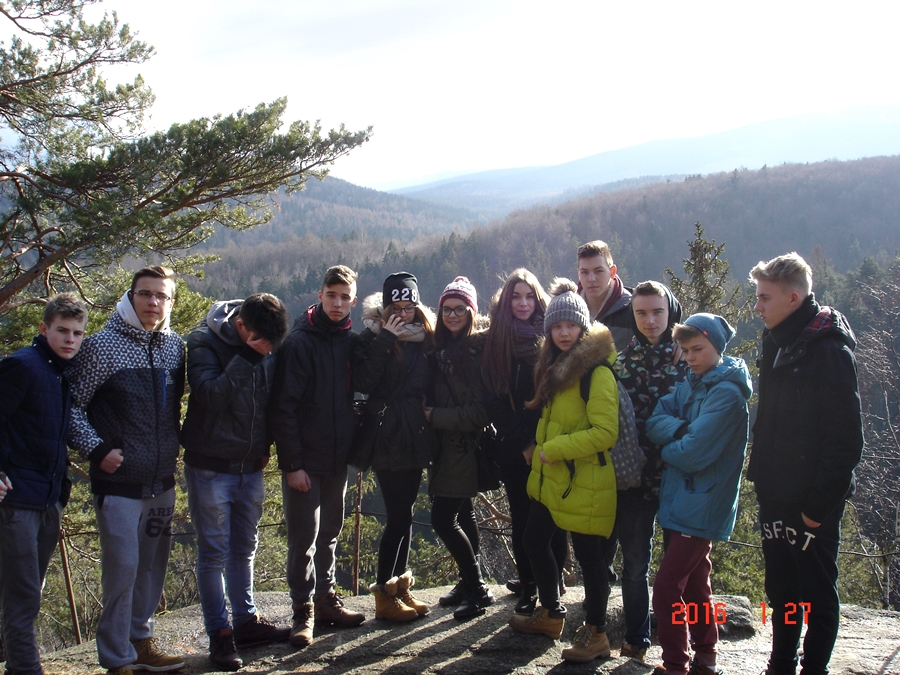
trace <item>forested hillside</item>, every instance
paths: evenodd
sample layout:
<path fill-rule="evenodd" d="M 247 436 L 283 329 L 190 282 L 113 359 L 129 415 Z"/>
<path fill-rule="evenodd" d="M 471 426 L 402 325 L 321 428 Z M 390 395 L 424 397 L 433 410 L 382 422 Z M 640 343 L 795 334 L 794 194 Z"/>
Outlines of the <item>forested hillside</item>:
<path fill-rule="evenodd" d="M 475 213 L 465 209 L 439 205 L 357 186 L 330 176 L 323 181 L 310 180 L 304 190 L 289 195 L 280 190 L 268 199 L 273 216 L 268 223 L 243 232 L 219 226 L 203 247 L 221 248 L 233 241 L 243 246 L 252 246 L 264 242 L 277 243 L 296 236 L 301 232 L 323 237 L 329 236 L 390 237 L 408 241 L 418 236 L 449 232 L 458 227 L 467 228 L 479 220 Z"/>
<path fill-rule="evenodd" d="M 484 298 L 498 288 L 499 278 L 520 265 L 531 268 L 545 284 L 553 275 L 574 273 L 574 251 L 579 243 L 598 238 L 609 240 L 621 275 L 628 284 L 647 278 L 663 279 L 665 266 L 678 269 L 695 222 L 702 221 L 708 237 L 727 244 L 725 254 L 738 279 L 756 262 L 793 249 L 810 258 L 827 258 L 840 273 L 858 267 L 866 256 L 887 259 L 900 250 L 900 156 L 851 161 L 784 166 L 700 176 L 585 197 L 553 207 L 539 207 L 513 212 L 503 221 L 467 229 L 463 218 L 453 233 L 430 234 L 453 219 L 440 220 L 429 210 L 378 215 L 365 210 L 368 226 L 348 225 L 339 219 L 342 213 L 362 214 L 365 204 L 341 205 L 337 195 L 330 201 L 316 199 L 317 184 L 296 199 L 296 211 L 283 207 L 275 222 L 246 233 L 228 232 L 227 243 L 207 247 L 223 258 L 206 266 L 206 278 L 192 283 L 193 288 L 213 297 L 239 297 L 263 289 L 286 299 L 294 314 L 314 300 L 325 267 L 342 261 L 360 271 L 360 294 L 376 290 L 387 273 L 403 268 L 418 275 L 425 300 L 434 304 L 443 286 L 458 274 L 468 274 Z M 380 192 L 366 191 L 377 206 Z M 376 225 L 394 219 L 394 229 Z"/>

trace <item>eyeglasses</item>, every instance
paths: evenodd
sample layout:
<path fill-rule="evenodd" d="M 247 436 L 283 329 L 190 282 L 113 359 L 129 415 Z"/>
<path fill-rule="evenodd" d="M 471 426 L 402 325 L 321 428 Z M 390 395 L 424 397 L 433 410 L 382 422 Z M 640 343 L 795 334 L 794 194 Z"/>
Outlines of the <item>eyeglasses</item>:
<path fill-rule="evenodd" d="M 414 314 L 416 309 L 416 305 L 400 306 L 394 305 L 395 313 L 403 315 Z"/>
<path fill-rule="evenodd" d="M 468 307 L 465 305 L 458 305 L 460 306 L 452 307 L 444 306 L 440 309 L 443 316 L 448 317 L 452 315 L 457 317 L 461 317 L 465 315 L 468 311 Z"/>
<path fill-rule="evenodd" d="M 138 297 L 148 302 L 151 298 L 155 298 L 159 303 L 168 303 L 173 299 L 164 293 L 156 293 L 144 290 L 133 291 L 133 295 Z"/>

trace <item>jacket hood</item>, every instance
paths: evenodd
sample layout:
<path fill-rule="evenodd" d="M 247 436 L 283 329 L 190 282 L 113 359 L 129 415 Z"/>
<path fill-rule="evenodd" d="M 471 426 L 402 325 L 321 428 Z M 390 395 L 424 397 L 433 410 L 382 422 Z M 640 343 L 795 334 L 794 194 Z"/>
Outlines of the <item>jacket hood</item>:
<path fill-rule="evenodd" d="M 855 349 L 857 342 L 855 335 L 848 321 L 844 315 L 835 309 L 827 306 L 821 306 L 813 319 L 803 330 L 799 339 L 805 341 L 811 341 L 830 334 L 841 340 L 851 351 Z"/>
<path fill-rule="evenodd" d="M 116 306 L 116 311 L 125 323 L 134 328 L 141 330 L 146 330 L 143 326 L 135 311 L 129 296 L 130 290 L 126 290 L 123 294 Z M 157 325 L 154 330 L 164 330 L 169 329 L 171 313 L 169 313 L 161 324 Z"/>
<path fill-rule="evenodd" d="M 667 302 L 668 318 L 668 323 L 666 329 L 661 337 L 661 342 L 672 342 L 672 329 L 675 324 L 682 322 L 683 312 L 683 308 L 669 287 L 663 284 L 659 284 L 665 290 L 665 298 Z M 640 344 L 649 345 L 649 341 L 639 330 L 632 310 L 630 314 L 631 324 L 635 338 Z M 632 292 L 631 301 L 633 304 L 634 295 Z"/>
<path fill-rule="evenodd" d="M 205 323 L 211 331 L 229 345 L 238 347 L 244 345 L 233 323 L 233 319 L 237 318 L 241 307 L 243 303 L 243 299 L 232 300 L 215 302 L 207 313 Z"/>
<path fill-rule="evenodd" d="M 729 381 L 737 385 L 748 400 L 752 393 L 752 384 L 749 371 L 743 359 L 723 355 L 723 362 L 701 377 L 689 372 L 688 379 L 692 386 L 702 382 L 710 387 L 721 382 Z"/>
<path fill-rule="evenodd" d="M 601 323 L 595 322 L 577 344 L 573 346 L 569 352 L 560 355 L 550 375 L 548 397 L 568 388 L 579 381 L 581 377 L 594 368 L 601 362 L 614 363 L 616 356 L 614 340 L 609 328 Z M 548 335 L 547 340 L 551 339 Z"/>

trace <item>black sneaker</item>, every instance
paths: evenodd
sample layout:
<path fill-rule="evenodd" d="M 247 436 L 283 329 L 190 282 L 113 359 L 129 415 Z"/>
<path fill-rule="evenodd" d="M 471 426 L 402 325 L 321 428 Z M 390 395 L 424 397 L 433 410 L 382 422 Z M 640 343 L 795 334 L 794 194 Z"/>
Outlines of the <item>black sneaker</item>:
<path fill-rule="evenodd" d="M 210 660 L 218 669 L 231 672 L 239 670 L 243 664 L 242 660 L 237 653 L 233 637 L 232 629 L 222 629 L 216 634 L 209 635 L 209 656 Z"/>
<path fill-rule="evenodd" d="M 288 640 L 291 628 L 280 628 L 257 614 L 248 621 L 233 628 L 233 635 L 235 646 L 239 649 Z"/>

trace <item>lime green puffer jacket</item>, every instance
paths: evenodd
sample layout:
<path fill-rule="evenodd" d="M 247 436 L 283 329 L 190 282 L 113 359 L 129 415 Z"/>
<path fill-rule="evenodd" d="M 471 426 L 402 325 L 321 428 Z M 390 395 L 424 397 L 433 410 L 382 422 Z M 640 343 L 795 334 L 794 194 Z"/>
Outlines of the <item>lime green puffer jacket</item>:
<path fill-rule="evenodd" d="M 557 526 L 568 531 L 608 537 L 613 529 L 616 510 L 616 479 L 608 450 L 615 445 L 618 433 L 618 393 L 614 376 L 609 368 L 594 366 L 603 361 L 614 363 L 616 356 L 613 339 L 609 329 L 596 322 L 587 334 L 568 352 L 561 355 L 554 366 L 550 382 L 550 399 L 543 409 L 536 435 L 537 442 L 527 487 L 529 496 L 545 505 L 551 513 Z M 582 376 L 594 367 L 588 403 L 582 398 L 580 383 Z M 542 451 L 549 464 L 541 463 L 539 456 Z"/>

